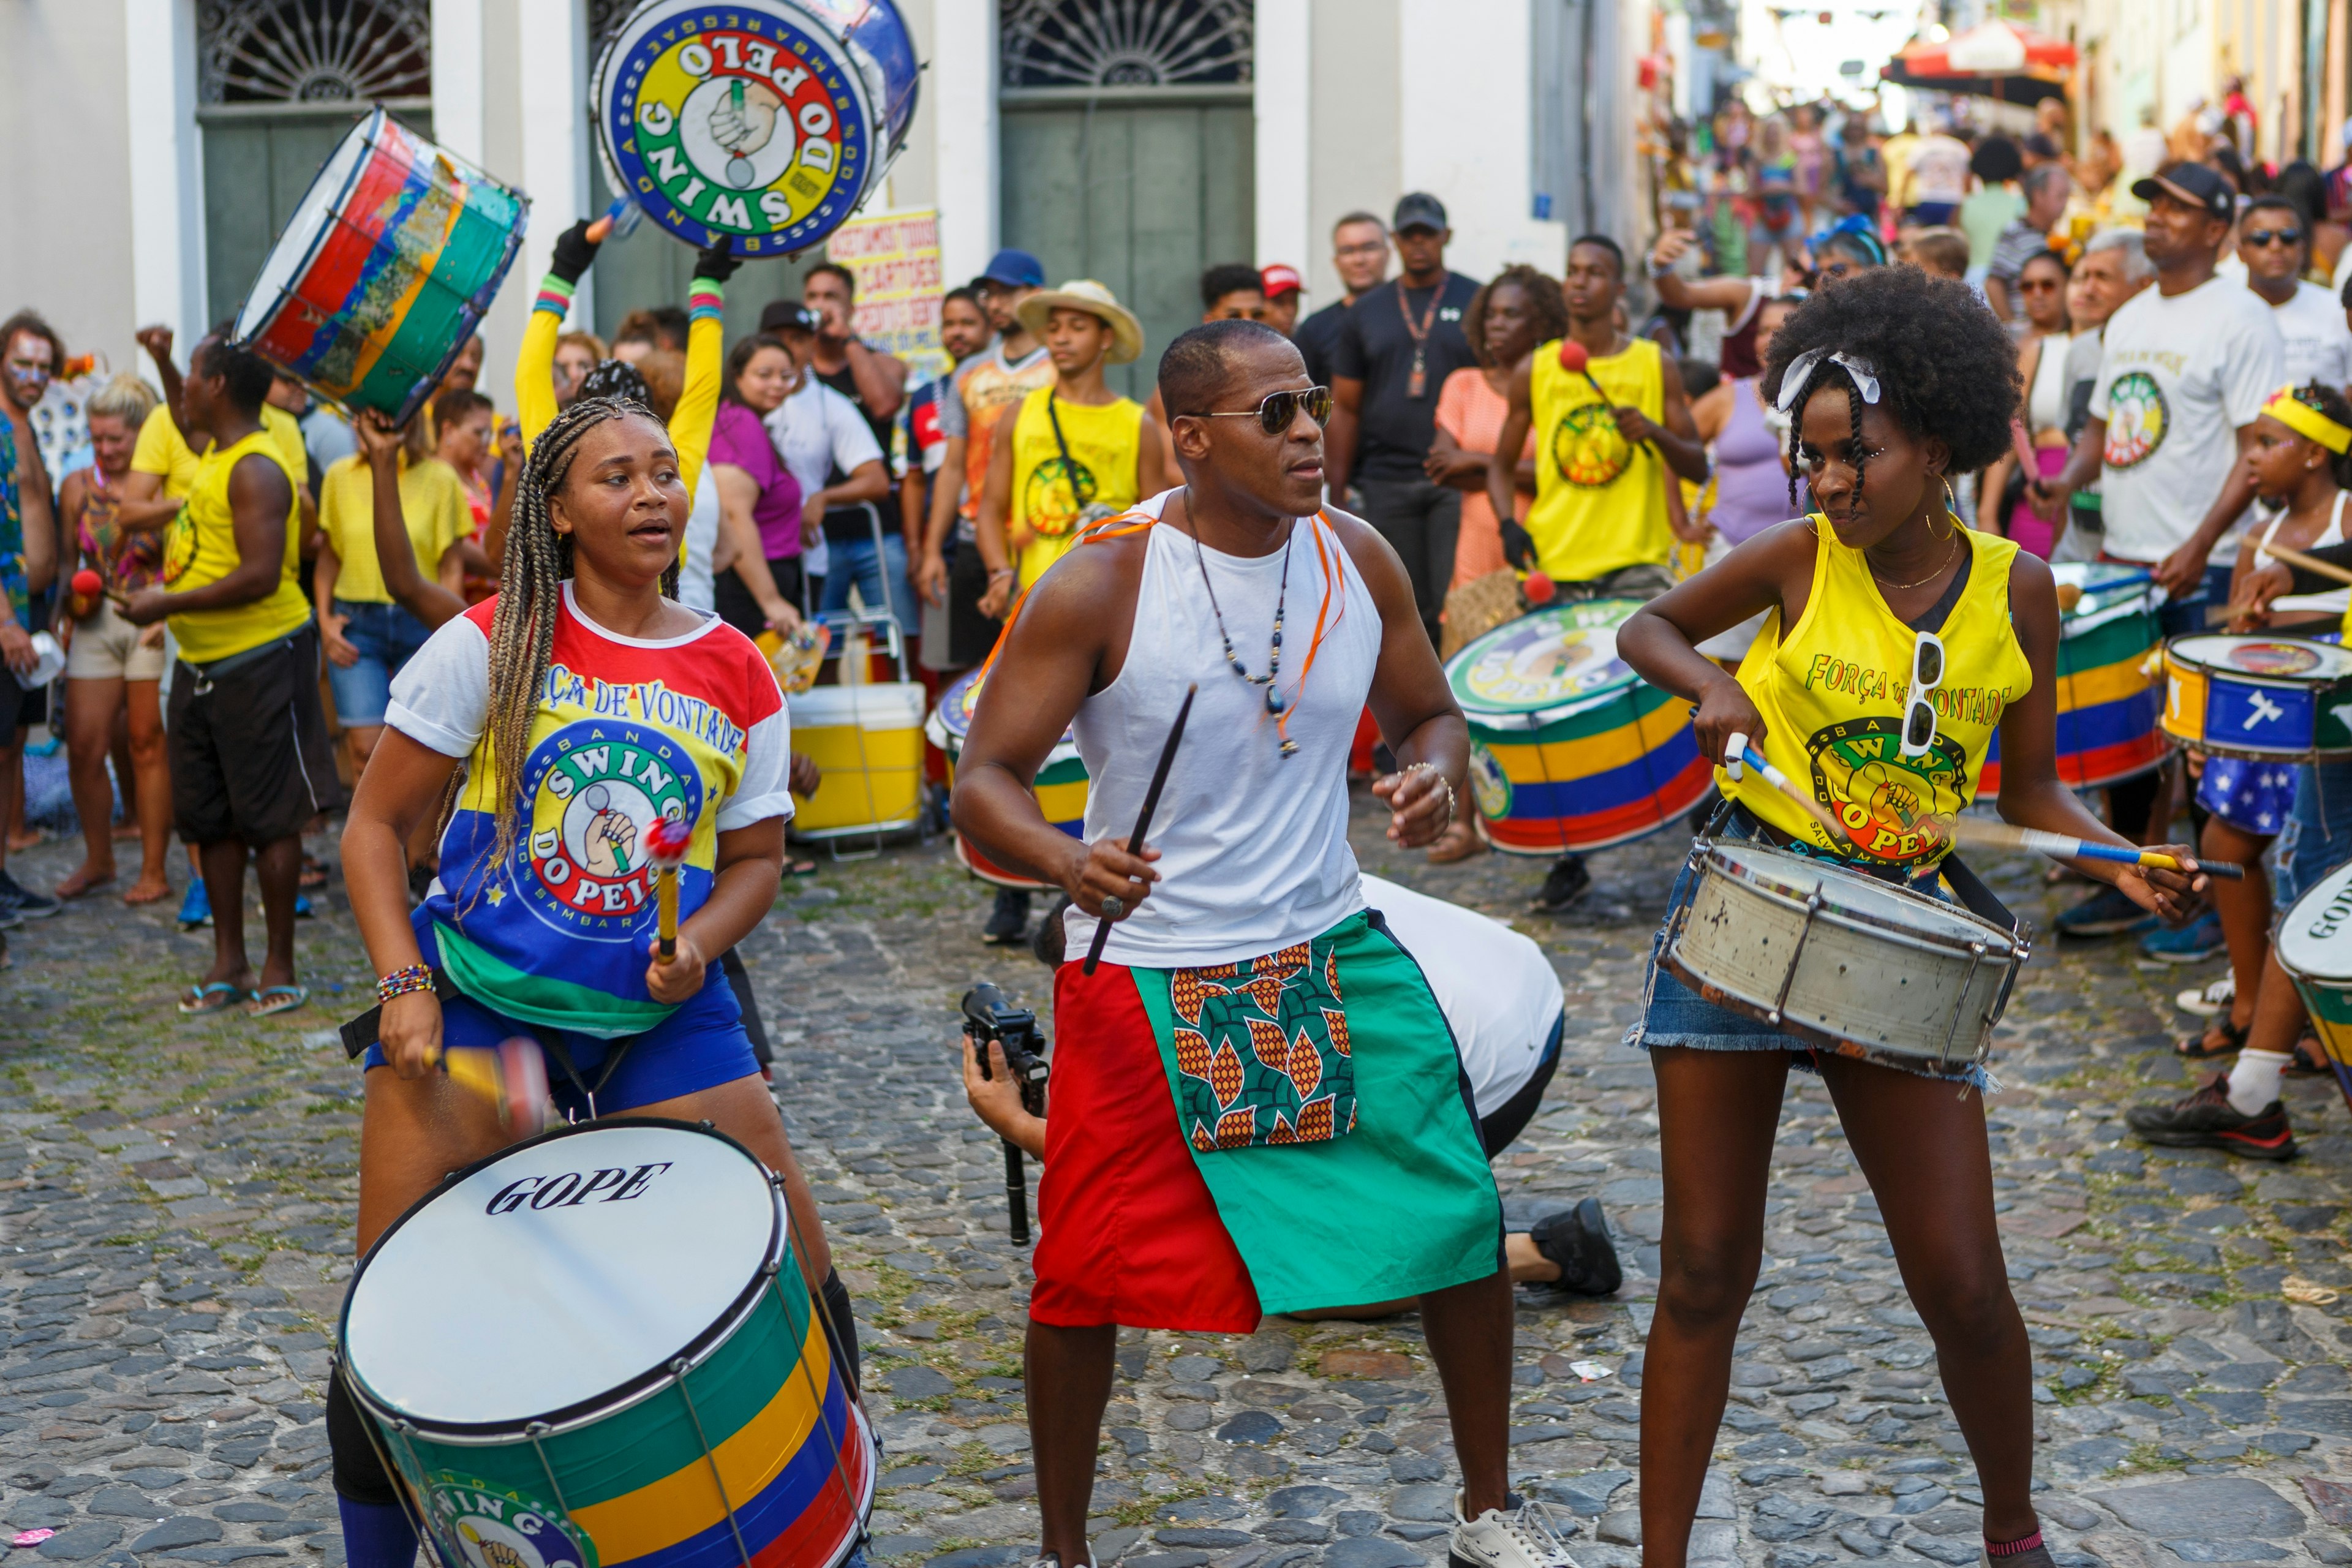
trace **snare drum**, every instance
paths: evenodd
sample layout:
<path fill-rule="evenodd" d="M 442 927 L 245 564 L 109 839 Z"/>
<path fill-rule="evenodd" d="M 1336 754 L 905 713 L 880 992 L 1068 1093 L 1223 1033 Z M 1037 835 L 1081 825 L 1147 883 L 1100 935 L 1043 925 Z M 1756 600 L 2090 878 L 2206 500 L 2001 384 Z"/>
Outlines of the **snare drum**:
<path fill-rule="evenodd" d="M 2166 689 L 2161 728 L 2168 736 L 2187 746 L 2214 754 L 2259 761 L 2323 762 L 2352 759 L 2352 651 L 2311 640 L 2260 635 L 2204 634 L 2173 638 L 2162 656 Z"/>
<path fill-rule="evenodd" d="M 2089 789 L 2118 783 L 2161 763 L 2168 748 L 2158 722 L 2163 687 L 2148 663 L 2159 642 L 2158 593 L 2145 568 L 2108 563 L 2064 563 L 2051 567 L 2063 597 L 2070 585 L 2080 596 L 2063 613 L 2055 673 L 2057 777 L 2071 789 Z M 1996 730 L 1979 776 L 1977 799 L 1991 799 L 2000 792 L 2000 735 Z"/>
<path fill-rule="evenodd" d="M 1690 896 L 1670 916 L 1660 961 L 1705 1000 L 1832 1047 L 1851 1046 L 1952 1068 L 1983 1061 L 2026 950 L 2023 941 L 1958 907 L 1823 861 L 1753 842 L 1702 841 L 1693 850 Z"/>
<path fill-rule="evenodd" d="M 397 123 L 380 106 L 345 137 L 318 174 L 279 237 L 236 317 L 234 335 L 283 372 L 348 411 L 373 408 L 404 424 L 432 392 L 464 343 L 476 332 L 521 243 L 530 199 Z"/>
<path fill-rule="evenodd" d="M 451 1568 L 726 1568 L 746 1562 L 780 1568 L 832 1568 L 860 1540 L 875 1489 L 877 1449 L 805 1288 L 779 1187 L 758 1160 L 730 1139 L 679 1122 L 623 1120 L 565 1129 L 512 1147 L 460 1173 L 386 1231 L 355 1274 L 340 1330 L 343 1373 Z"/>
<path fill-rule="evenodd" d="M 1449 683 L 1467 719 L 1471 739 L 1470 781 L 1489 838 L 1497 849 L 1535 856 L 1601 848 L 1636 839 L 1668 825 L 1690 810 L 1710 788 L 1712 768 L 1699 757 L 1685 702 L 1641 680 L 1614 653 L 1615 629 L 1642 606 L 1638 599 L 1604 599 L 1539 609 L 1475 639 L 1445 665 Z"/>
<path fill-rule="evenodd" d="M 1034 778 L 1033 791 L 1048 823 L 1074 838 L 1083 839 L 1089 780 L 1072 734 L 1066 730 Z M 926 736 L 946 754 L 950 786 L 981 689 L 982 670 L 975 670 L 949 686 L 926 724 Z M 953 840 L 958 858 L 976 878 L 1001 887 L 1037 890 L 1048 886 L 996 866 L 958 833 Z"/>
<path fill-rule="evenodd" d="M 2313 1027 L 2341 1082 L 2346 1082 L 2352 1064 L 2352 863 L 2333 871 L 2297 900 L 2281 922 L 2275 940 L 2276 954 L 2302 996 Z"/>

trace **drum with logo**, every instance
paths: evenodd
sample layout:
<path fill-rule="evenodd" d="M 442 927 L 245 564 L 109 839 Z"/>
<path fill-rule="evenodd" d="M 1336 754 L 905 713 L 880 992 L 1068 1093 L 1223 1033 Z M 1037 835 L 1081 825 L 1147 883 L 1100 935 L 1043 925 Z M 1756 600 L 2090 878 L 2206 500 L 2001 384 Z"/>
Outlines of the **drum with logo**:
<path fill-rule="evenodd" d="M 728 1138 L 684 1123 L 643 1120 L 588 1123 L 520 1143 L 455 1175 L 383 1235 L 355 1274 L 341 1326 L 341 1369 L 384 1454 L 410 1488 L 444 1562 L 453 1568 L 720 1568 L 747 1562 L 783 1568 L 832 1568 L 855 1550 L 872 1504 L 877 1451 L 804 1283 L 779 1186 L 755 1156 Z"/>
<path fill-rule="evenodd" d="M 1087 773 L 1072 736 L 1066 730 L 1036 775 L 1032 789 L 1047 821 L 1074 838 L 1082 838 L 1089 784 Z M 925 725 L 927 737 L 946 754 L 950 785 L 979 695 L 982 670 L 974 670 L 949 687 Z M 958 834 L 954 838 L 958 859 L 978 879 L 1006 888 L 1035 889 L 1046 885 L 1000 868 Z"/>
<path fill-rule="evenodd" d="M 1538 609 L 1472 642 L 1445 665 L 1449 685 L 1468 719 L 1471 741 L 1470 777 L 1477 806 L 1494 847 L 1513 853 L 1549 855 L 1620 845 L 1666 826 L 1695 806 L 1710 787 L 1711 768 L 1698 754 L 1686 702 L 1643 682 L 1614 653 L 1614 632 L 1642 604 L 1636 599 L 1604 599 Z"/>
<path fill-rule="evenodd" d="M 236 318 L 234 335 L 286 374 L 348 410 L 374 409 L 404 424 L 426 398 L 467 341 L 473 336 L 520 248 L 530 199 L 413 132 L 378 108 L 346 135 L 314 180 L 285 227 Z"/>
<path fill-rule="evenodd" d="M 2173 638 L 2164 650 L 2165 697 L 2161 722 L 2164 733 L 2186 746 L 2217 755 L 2257 761 L 2340 761 L 2352 757 L 2352 650 L 2311 640 L 2263 635 L 2203 634 Z"/>
<path fill-rule="evenodd" d="M 2169 748 L 2158 722 L 2163 686 L 2148 664 L 2160 640 L 2158 592 L 2146 569 L 2116 563 L 2063 563 L 2050 567 L 2059 587 L 2063 620 L 2056 665 L 2056 771 L 2060 781 L 2074 789 L 2095 788 L 2120 782 L 2158 764 Z M 2000 736 L 1996 730 L 1979 776 L 1977 798 L 1990 799 L 2000 793 Z"/>
<path fill-rule="evenodd" d="M 656 224 L 698 247 L 730 238 L 737 255 L 783 257 L 813 247 L 850 217 L 875 189 L 906 139 L 916 104 L 919 71 L 911 35 L 891 0 L 751 0 L 715 8 L 698 0 L 646 0 L 615 31 L 597 67 L 592 98 L 613 188 L 632 196 Z"/>
<path fill-rule="evenodd" d="M 2298 899 L 2279 925 L 2274 951 L 2304 1001 L 2311 1023 L 2348 1101 L 2352 1104 L 2352 864 L 2332 872 Z"/>

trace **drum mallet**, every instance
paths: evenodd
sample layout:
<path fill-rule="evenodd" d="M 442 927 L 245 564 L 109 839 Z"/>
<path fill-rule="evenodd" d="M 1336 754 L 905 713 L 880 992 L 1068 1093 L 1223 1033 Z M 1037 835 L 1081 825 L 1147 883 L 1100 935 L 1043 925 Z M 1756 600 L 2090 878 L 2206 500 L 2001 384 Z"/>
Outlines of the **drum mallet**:
<path fill-rule="evenodd" d="M 1613 411 L 1614 402 L 1590 370 L 1590 354 L 1585 345 L 1572 337 L 1564 337 L 1558 352 L 1559 363 L 1567 373 L 1581 375 L 1601 401 L 1603 406 Z M 1644 441 L 1637 443 L 1646 450 L 1651 449 L 1650 443 Z"/>
<path fill-rule="evenodd" d="M 430 1059 L 455 1083 L 497 1106 L 499 1121 L 504 1130 L 535 1134 L 541 1130 L 550 1092 L 543 1057 L 536 1043 L 518 1037 L 509 1039 L 496 1047 L 448 1047 L 436 1049 Z"/>
<path fill-rule="evenodd" d="M 677 955 L 677 873 L 693 837 L 691 826 L 681 820 L 661 816 L 649 826 L 646 834 L 646 849 L 657 876 L 658 917 L 656 955 L 662 963 L 673 963 Z"/>
<path fill-rule="evenodd" d="M 1141 852 L 1174 757 L 1181 739 L 1197 690 L 1197 682 L 1191 684 L 1166 740 L 1134 828 L 1128 842 L 1127 852 L 1132 857 Z M 1096 971 L 1112 927 L 1112 919 L 1102 917 L 1083 963 L 1082 973 L 1091 976 Z"/>

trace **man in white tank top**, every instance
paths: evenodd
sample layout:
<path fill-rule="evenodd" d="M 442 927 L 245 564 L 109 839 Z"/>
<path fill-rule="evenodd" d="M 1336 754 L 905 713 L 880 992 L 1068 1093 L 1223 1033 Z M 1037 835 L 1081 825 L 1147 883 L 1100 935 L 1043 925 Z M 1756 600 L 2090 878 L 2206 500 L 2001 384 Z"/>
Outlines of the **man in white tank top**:
<path fill-rule="evenodd" d="M 955 826 L 982 854 L 1069 892 L 1069 953 L 1084 953 L 1108 921 L 1100 966 L 1066 962 L 1055 977 L 1057 1060 L 1026 1359 L 1045 1563 L 1092 1564 L 1085 1527 L 1118 1325 L 1246 1334 L 1265 1312 L 1419 1297 L 1464 1472 L 1451 1549 L 1474 1568 L 1566 1568 L 1570 1561 L 1538 1503 L 1506 1511 L 1511 1289 L 1501 1266 L 1501 1212 L 1454 1039 L 1426 978 L 1365 900 L 1348 837 L 1347 752 L 1367 700 L 1404 771 L 1375 784 L 1401 847 L 1427 845 L 1449 824 L 1466 766 L 1467 739 L 1394 552 L 1360 519 L 1319 510 L 1328 391 L 1311 385 L 1296 347 L 1262 323 L 1229 320 L 1188 331 L 1166 353 L 1158 381 L 1185 484 L 1100 527 L 1032 588 L 992 659 L 957 772 Z M 1046 823 L 1028 786 L 1066 728 L 1074 730 L 1091 780 L 1085 843 Z M 1190 689 L 1190 716 L 1142 852 L 1125 850 L 1169 731 Z"/>

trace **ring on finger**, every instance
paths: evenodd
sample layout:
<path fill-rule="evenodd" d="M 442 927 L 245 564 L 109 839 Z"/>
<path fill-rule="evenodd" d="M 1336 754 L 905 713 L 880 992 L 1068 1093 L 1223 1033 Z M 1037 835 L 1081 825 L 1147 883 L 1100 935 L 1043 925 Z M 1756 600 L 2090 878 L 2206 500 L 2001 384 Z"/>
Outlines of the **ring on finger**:
<path fill-rule="evenodd" d="M 1125 901 L 1117 895 L 1109 895 L 1103 898 L 1101 901 L 1102 915 L 1106 919 L 1115 921 L 1122 917 L 1127 908 Z"/>

